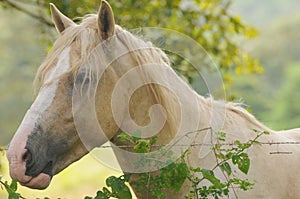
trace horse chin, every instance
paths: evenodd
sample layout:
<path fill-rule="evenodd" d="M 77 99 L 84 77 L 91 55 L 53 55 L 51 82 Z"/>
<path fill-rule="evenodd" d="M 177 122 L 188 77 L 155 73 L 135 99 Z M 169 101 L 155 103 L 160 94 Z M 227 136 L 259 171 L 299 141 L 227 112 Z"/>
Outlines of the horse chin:
<path fill-rule="evenodd" d="M 28 182 L 22 183 L 24 182 L 20 182 L 21 185 L 24 186 L 25 186 L 32 189 L 37 189 L 41 190 L 46 189 L 49 185 L 51 181 L 52 177 L 49 175 L 44 173 L 40 173 L 40 174 L 36 176 L 31 178 Z"/>

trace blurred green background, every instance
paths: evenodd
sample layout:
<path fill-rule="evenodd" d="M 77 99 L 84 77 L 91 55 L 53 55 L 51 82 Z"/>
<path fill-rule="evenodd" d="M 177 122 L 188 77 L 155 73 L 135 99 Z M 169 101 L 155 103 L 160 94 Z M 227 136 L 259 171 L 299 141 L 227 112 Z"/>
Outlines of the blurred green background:
<path fill-rule="evenodd" d="M 229 8 L 226 8 L 227 13 L 220 17 L 215 16 L 217 5 L 226 5 L 227 0 L 201 1 L 175 1 L 137 1 L 129 0 L 115 1 L 111 0 L 112 6 L 115 12 L 117 23 L 129 28 L 148 26 L 156 26 L 174 28 L 194 38 L 206 48 L 220 68 L 226 84 L 226 93 L 228 100 L 242 100 L 256 117 L 268 126 L 276 130 L 300 127 L 300 107 L 298 103 L 300 96 L 299 88 L 300 82 L 300 0 L 266 0 L 262 1 L 254 0 L 233 1 Z M 51 21 L 49 16 L 48 1 L 27 1 L 23 0 L 15 1 L 0 0 L 0 119 L 0 146 L 6 146 L 20 123 L 26 111 L 30 107 L 33 97 L 32 83 L 35 72 L 45 56 L 56 35 L 54 28 L 41 22 L 41 19 L 46 19 L 47 23 Z M 117 172 L 103 166 L 91 157 L 88 156 L 72 166 L 57 177 L 54 177 L 51 187 L 44 191 L 31 191 L 23 187 L 20 192 L 29 198 L 49 196 L 67 198 L 79 198 L 85 195 L 93 195 L 103 184 L 105 177 Z M 57 2 L 58 7 L 66 14 L 73 18 L 97 11 L 99 4 L 99 0 L 87 1 L 64 0 Z M 190 2 L 195 2 L 206 11 L 204 24 L 192 19 L 201 11 L 192 10 L 193 6 Z M 6 2 L 12 2 L 30 11 L 40 17 L 40 21 L 12 7 Z M 3 157 L 0 163 L 0 175 L 4 175 L 8 180 L 7 165 Z M 194 71 L 177 69 L 188 77 Z M 254 25 L 259 31 L 259 35 L 254 39 L 246 40 L 256 36 L 257 31 L 249 24 Z M 226 46 L 221 52 L 218 45 L 225 42 Z M 228 13 L 241 17 L 226 18 Z M 111 152 L 104 150 L 103 155 L 112 156 Z M 160 14 L 170 16 L 170 19 L 159 17 Z M 0 192 L 0 198 L 4 198 L 4 193 Z M 192 85 L 198 85 L 195 79 Z M 240 35 L 247 39 L 240 40 Z M 172 17 L 175 11 L 177 17 Z M 261 66 L 265 69 L 263 73 Z M 172 6 L 172 10 L 167 8 Z"/>

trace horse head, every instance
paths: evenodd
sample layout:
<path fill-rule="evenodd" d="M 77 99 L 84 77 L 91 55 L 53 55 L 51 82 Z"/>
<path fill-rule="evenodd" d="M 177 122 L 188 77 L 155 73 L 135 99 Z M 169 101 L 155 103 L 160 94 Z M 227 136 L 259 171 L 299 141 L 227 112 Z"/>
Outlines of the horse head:
<path fill-rule="evenodd" d="M 51 3 L 51 8 L 52 18 L 56 28 L 60 35 L 54 44 L 46 59 L 40 67 L 36 77 L 37 82 L 39 82 L 39 91 L 33 103 L 27 112 L 22 122 L 9 145 L 7 156 L 9 163 L 11 177 L 27 187 L 38 189 L 44 189 L 49 185 L 53 175 L 57 174 L 73 162 L 84 156 L 88 151 L 80 139 L 75 128 L 72 106 L 72 97 L 73 89 L 77 75 L 81 71 L 75 70 L 76 66 L 84 64 L 84 57 L 89 53 L 101 42 L 107 40 L 114 35 L 115 30 L 115 26 L 113 14 L 111 7 L 106 1 L 102 1 L 99 11 L 97 16 L 92 17 L 92 20 L 87 20 L 79 25 L 75 24 L 72 20 L 65 16 Z M 110 131 L 117 131 L 116 125 L 110 125 Z M 87 81 L 87 78 L 77 78 L 78 81 Z M 85 40 L 81 37 L 85 34 Z"/>

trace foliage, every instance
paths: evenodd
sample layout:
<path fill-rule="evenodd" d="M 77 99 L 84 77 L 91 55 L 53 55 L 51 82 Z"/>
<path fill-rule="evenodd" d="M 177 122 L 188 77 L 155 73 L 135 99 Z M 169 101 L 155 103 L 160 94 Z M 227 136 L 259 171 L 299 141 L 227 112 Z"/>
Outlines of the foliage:
<path fill-rule="evenodd" d="M 8 195 L 8 199 L 27 199 L 21 195 L 21 194 L 17 192 L 18 185 L 16 181 L 14 180 L 13 180 L 9 183 L 8 181 L 4 181 L 2 180 L 2 176 L 0 176 L 0 185 L 1 189 L 5 189 Z M 45 197 L 42 199 L 49 199 L 51 198 Z M 41 198 L 36 198 L 39 199 Z"/>
<path fill-rule="evenodd" d="M 217 163 L 213 169 L 195 168 L 190 167 L 190 172 L 188 178 L 192 184 L 193 188 L 190 193 L 186 198 L 208 198 L 212 196 L 214 198 L 221 198 L 225 196 L 229 196 L 230 190 L 231 188 L 235 195 L 235 189 L 237 188 L 246 191 L 253 188 L 254 184 L 246 179 L 241 179 L 234 173 L 231 165 L 236 165 L 238 168 L 238 170 L 247 175 L 250 167 L 250 159 L 246 151 L 255 144 L 260 144 L 256 139 L 269 132 L 260 132 L 253 130 L 258 134 L 255 138 L 245 143 L 242 143 L 238 140 L 234 141 L 230 148 L 225 142 L 226 141 L 225 137 L 227 135 L 223 132 L 217 132 L 219 142 L 213 147 L 213 151 L 216 158 L 216 163 Z M 223 181 L 215 176 L 215 171 L 219 169 L 224 174 L 225 180 Z M 202 182 L 209 181 L 211 185 L 207 186 L 208 185 L 199 186 Z M 198 174 L 200 174 L 200 178 Z"/>
<path fill-rule="evenodd" d="M 172 162 L 167 166 L 159 170 L 159 173 L 142 173 L 139 178 L 130 180 L 132 174 L 125 174 L 119 177 L 111 176 L 106 179 L 106 183 L 107 187 L 104 187 L 96 193 L 96 197 L 87 196 L 83 199 L 107 199 L 111 198 L 128 199 L 133 198 L 127 183 L 130 182 L 136 189 L 138 193 L 145 194 L 150 194 L 156 198 L 166 198 L 166 191 L 172 190 L 175 194 L 179 192 L 184 182 L 187 181 L 192 184 L 192 188 L 185 198 L 189 199 L 198 198 L 205 199 L 211 197 L 216 199 L 228 196 L 231 190 L 235 193 L 236 188 L 246 191 L 252 188 L 254 184 L 246 179 L 237 178 L 237 172 L 233 172 L 233 166 L 237 166 L 238 170 L 247 175 L 250 167 L 250 159 L 246 151 L 255 144 L 259 144 L 258 137 L 269 133 L 265 132 L 259 132 L 254 130 L 257 134 L 255 138 L 243 143 L 237 140 L 231 144 L 226 143 L 226 133 L 217 131 L 218 143 L 214 145 L 212 149 L 216 158 L 216 165 L 211 169 L 189 166 L 185 161 L 189 156 L 189 148 L 178 161 Z M 157 149 L 157 136 L 148 140 L 138 138 L 135 136 L 130 136 L 125 133 L 121 133 L 118 138 L 125 142 L 129 142 L 133 144 L 134 151 L 138 153 L 148 153 L 153 149 Z M 13 181 L 9 184 L 7 181 L 3 182 L 0 176 L 1 189 L 3 186 L 8 194 L 8 199 L 25 199 L 17 191 L 17 182 Z M 221 171 L 225 178 L 225 180 L 218 177 L 214 174 L 217 169 Z M 44 199 L 48 199 L 46 196 Z"/>
<path fill-rule="evenodd" d="M 258 61 L 254 59 L 240 48 L 240 38 L 249 39 L 257 36 L 258 32 L 255 28 L 242 22 L 241 18 L 230 13 L 230 8 L 232 4 L 232 0 L 205 0 L 201 1 L 189 0 L 154 0 L 150 1 L 144 0 L 109 0 L 115 14 L 116 22 L 129 29 L 143 26 L 146 27 L 160 27 L 167 28 L 181 32 L 189 36 L 202 45 L 209 55 L 213 56 L 214 60 L 219 68 L 226 72 L 229 68 L 234 68 L 237 73 L 258 73 L 262 72 L 262 68 Z M 43 10 L 49 13 L 48 6 L 50 2 L 55 3 L 63 13 L 76 21 L 80 20 L 77 16 L 82 16 L 86 14 L 95 12 L 99 6 L 99 0 L 85 0 L 81 1 L 57 0 L 39 0 L 41 1 L 30 0 L 30 6 L 36 8 L 32 10 Z M 195 70 L 191 67 L 179 67 L 179 65 L 187 65 L 177 57 L 174 62 L 177 69 L 184 75 L 189 76 Z M 22 7 L 21 1 L 3 0 L 1 4 L 12 7 L 11 2 Z M 47 25 L 50 23 L 45 23 L 48 18 L 40 13 L 35 17 Z M 22 9 L 28 11 L 25 5 Z M 223 76 L 229 78 L 229 75 Z"/>
<path fill-rule="evenodd" d="M 186 179 L 188 175 L 188 167 L 186 163 L 182 161 L 178 162 L 172 162 L 167 166 L 159 170 L 159 175 L 151 173 L 144 173 L 140 174 L 137 180 L 130 181 L 131 183 L 136 189 L 140 193 L 144 195 L 148 192 L 155 198 L 166 198 L 166 190 L 173 190 L 175 194 L 178 192 Z M 132 143 L 134 151 L 138 153 L 147 153 L 151 151 L 158 146 L 156 144 L 157 137 L 155 136 L 148 140 L 139 138 L 136 136 L 131 136 L 125 133 L 121 133 L 118 137 L 120 141 Z M 137 164 L 152 164 L 146 159 L 137 159 Z M 165 155 L 169 155 L 163 150 L 160 152 Z"/>
<path fill-rule="evenodd" d="M 3 190 L 3 186 L 8 194 L 8 199 L 23 199 L 25 198 L 20 195 L 20 194 L 16 192 L 17 190 L 17 182 L 13 180 L 10 184 L 7 181 L 3 182 L 2 180 L 2 176 L 0 176 L 0 185 Z"/>
<path fill-rule="evenodd" d="M 85 199 L 108 199 L 112 197 L 126 199 L 131 199 L 132 197 L 130 190 L 126 184 L 125 183 L 129 181 L 130 175 L 128 174 L 126 174 L 119 177 L 111 176 L 106 179 L 106 185 L 109 187 L 111 187 L 111 192 L 108 188 L 104 187 L 103 187 L 102 191 L 98 191 L 96 196 L 94 198 L 92 197 L 86 196 Z"/>
<path fill-rule="evenodd" d="M 259 144 L 258 139 L 261 136 L 269 133 L 265 132 L 260 132 L 253 130 L 258 134 L 255 138 L 245 143 L 236 140 L 230 148 L 225 142 L 225 138 L 226 134 L 223 132 L 217 132 L 218 138 L 218 143 L 213 147 L 213 151 L 216 158 L 216 165 L 212 170 L 198 167 L 194 168 L 190 166 L 185 162 L 185 158 L 188 158 L 189 150 L 186 151 L 178 161 L 172 162 L 167 166 L 159 170 L 159 174 L 155 173 L 143 173 L 139 175 L 138 179 L 132 180 L 131 183 L 136 189 L 138 193 L 145 194 L 150 193 L 152 197 L 159 198 L 166 198 L 166 190 L 173 190 L 175 194 L 180 190 L 184 182 L 187 180 L 191 183 L 193 188 L 188 195 L 184 196 L 187 198 L 206 198 L 211 197 L 218 198 L 228 196 L 231 188 L 235 194 L 235 189 L 238 188 L 245 191 L 251 189 L 254 184 L 245 179 L 241 179 L 234 174 L 233 173 L 231 164 L 236 166 L 243 174 L 248 174 L 250 166 L 250 159 L 246 151 L 255 144 Z M 157 137 L 154 137 L 149 140 L 140 139 L 135 136 L 130 136 L 125 133 L 121 133 L 118 138 L 124 142 L 129 142 L 135 145 L 133 146 L 135 152 L 142 153 L 146 153 L 150 152 L 153 146 L 157 147 L 156 143 Z M 217 169 L 221 170 L 226 180 L 224 182 L 213 174 Z M 210 186 L 200 184 L 206 181 L 210 182 Z"/>

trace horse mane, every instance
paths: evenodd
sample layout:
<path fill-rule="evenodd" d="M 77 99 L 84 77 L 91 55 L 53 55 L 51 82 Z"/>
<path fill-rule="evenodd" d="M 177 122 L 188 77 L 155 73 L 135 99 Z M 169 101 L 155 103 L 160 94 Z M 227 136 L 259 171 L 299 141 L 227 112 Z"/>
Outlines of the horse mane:
<path fill-rule="evenodd" d="M 98 32 L 97 21 L 97 15 L 93 14 L 84 16 L 80 24 L 70 28 L 67 28 L 58 38 L 42 64 L 38 70 L 34 82 L 35 94 L 39 88 L 46 80 L 52 68 L 56 63 L 59 56 L 67 46 L 71 46 L 74 42 L 82 48 L 79 53 L 81 57 L 77 63 L 72 63 L 68 72 L 72 73 L 75 78 L 83 62 L 86 62 L 90 54 L 101 42 Z M 115 31 L 116 36 L 130 52 L 130 54 L 137 65 L 141 65 L 151 63 L 159 64 L 167 67 L 171 67 L 170 61 L 167 55 L 160 49 L 156 47 L 150 42 L 146 41 L 131 33 L 116 24 Z M 174 105 L 166 99 L 165 95 L 169 95 L 165 91 L 158 86 L 151 84 L 149 84 L 148 88 L 157 103 L 164 105 L 170 116 L 175 117 L 173 113 Z M 257 119 L 237 103 L 229 102 L 220 102 L 225 104 L 226 109 L 232 111 L 262 129 L 269 129 L 262 124 Z M 203 103 L 207 103 L 214 100 L 209 98 L 205 98 L 197 94 L 199 99 Z M 154 74 L 142 74 L 147 78 L 154 78 L 149 76 Z M 184 80 L 178 76 L 178 81 L 182 81 L 182 83 L 187 84 Z M 160 71 L 157 71 L 156 75 L 160 75 Z"/>
<path fill-rule="evenodd" d="M 241 117 L 247 120 L 249 124 L 253 124 L 252 125 L 257 127 L 259 129 L 254 129 L 256 130 L 269 132 L 270 133 L 274 131 L 272 130 L 256 119 L 255 116 L 250 113 L 244 108 L 242 107 L 245 106 L 241 103 L 231 102 L 226 102 L 226 109 L 233 112 L 237 114 Z"/>
<path fill-rule="evenodd" d="M 100 43 L 100 39 L 96 32 L 98 32 L 97 27 L 97 15 L 93 14 L 84 16 L 81 23 L 82 24 L 67 28 L 57 39 L 53 45 L 46 58 L 39 68 L 37 72 L 34 80 L 34 84 L 35 92 L 37 92 L 39 88 L 48 76 L 52 68 L 56 63 L 59 56 L 63 51 L 67 47 L 71 46 L 75 41 L 75 44 L 79 44 L 81 47 L 81 51 L 79 52 L 81 57 L 80 62 L 72 64 L 68 72 L 72 72 L 75 76 L 82 63 L 86 60 L 89 52 L 91 52 L 93 48 L 95 48 L 98 43 Z"/>
<path fill-rule="evenodd" d="M 87 60 L 89 55 L 97 46 L 101 41 L 98 33 L 97 20 L 97 14 L 88 14 L 82 18 L 82 22 L 74 27 L 67 28 L 57 39 L 53 45 L 46 58 L 38 69 L 35 78 L 34 82 L 34 86 L 37 90 L 48 76 L 51 69 L 57 62 L 57 58 L 62 52 L 66 47 L 71 46 L 74 42 L 80 46 L 81 46 L 80 56 L 81 56 L 80 62 L 73 64 L 68 72 L 70 72 L 76 75 L 82 63 L 83 63 Z M 149 49 L 153 54 L 155 50 L 161 55 L 157 58 L 161 58 L 164 60 L 159 60 L 169 65 L 170 65 L 168 57 L 159 48 L 155 48 L 151 42 L 146 42 L 139 38 L 133 35 L 121 27 L 117 25 L 115 27 L 115 32 L 117 36 L 124 44 L 129 49 L 145 49 Z M 144 55 L 140 57 L 140 53 L 134 53 L 132 54 L 138 63 L 143 63 L 148 60 L 153 56 L 145 56 L 145 52 Z"/>

